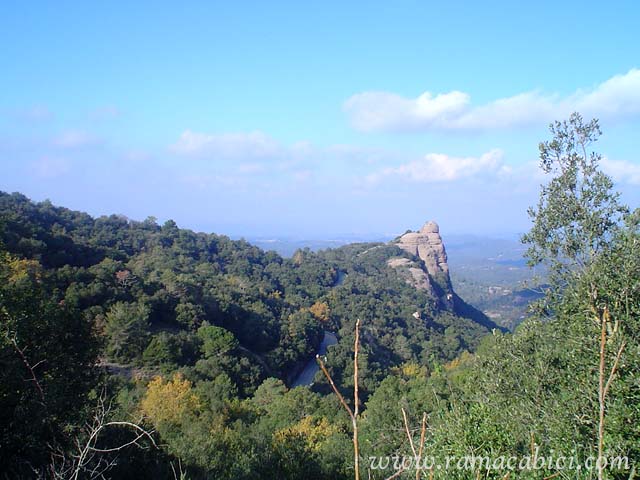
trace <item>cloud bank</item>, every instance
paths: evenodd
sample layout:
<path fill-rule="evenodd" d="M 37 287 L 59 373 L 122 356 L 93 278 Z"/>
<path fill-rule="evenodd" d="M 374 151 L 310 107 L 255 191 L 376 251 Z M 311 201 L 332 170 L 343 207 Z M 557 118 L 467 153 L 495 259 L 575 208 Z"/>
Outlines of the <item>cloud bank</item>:
<path fill-rule="evenodd" d="M 180 154 L 205 157 L 205 156 L 242 159 L 253 158 L 266 158 L 278 156 L 283 153 L 283 148 L 276 140 L 260 131 L 236 133 L 213 134 L 194 132 L 186 129 L 181 135 L 176 143 L 171 146 L 172 151 Z"/>
<path fill-rule="evenodd" d="M 457 157 L 439 153 L 430 153 L 418 160 L 408 162 L 395 167 L 386 168 L 368 175 L 366 179 L 368 184 L 377 184 L 385 179 L 394 178 L 415 182 L 426 183 L 448 182 L 489 173 L 494 174 L 506 171 L 507 167 L 503 163 L 503 152 L 498 149 L 494 149 L 478 157 Z"/>
<path fill-rule="evenodd" d="M 602 170 L 613 178 L 613 180 L 620 183 L 624 183 L 632 185 L 640 185 L 640 165 L 628 161 L 620 160 L 612 160 L 605 157 L 602 159 L 601 164 Z"/>
<path fill-rule="evenodd" d="M 63 149 L 73 149 L 96 146 L 100 145 L 104 141 L 91 133 L 79 130 L 69 130 L 62 133 L 55 138 L 54 138 L 53 142 L 55 146 Z"/>
<path fill-rule="evenodd" d="M 204 133 L 185 130 L 169 149 L 180 157 L 205 160 L 207 163 L 195 163 L 190 178 L 226 178 L 225 183 L 243 183 L 250 177 L 274 180 L 274 176 L 285 175 L 289 179 L 299 183 L 317 175 L 329 165 L 357 179 L 360 186 L 372 186 L 395 181 L 423 184 L 450 183 L 472 178 L 482 178 L 492 180 L 509 179 L 519 184 L 538 184 L 544 181 L 544 176 L 537 166 L 537 161 L 515 166 L 506 162 L 504 152 L 498 147 L 476 156 L 458 156 L 445 153 L 428 153 L 414 160 L 402 153 L 347 145 L 334 145 L 326 147 L 319 147 L 303 141 L 288 146 L 261 131 L 226 133 Z M 605 157 L 602 161 L 602 169 L 618 183 L 640 185 L 640 165 L 625 160 L 611 160 Z"/>
<path fill-rule="evenodd" d="M 579 111 L 585 116 L 606 119 L 619 119 L 640 116 L 640 70 L 633 69 L 625 74 L 615 76 L 590 89 L 580 89 L 568 96 L 532 91 L 509 97 L 500 98 L 483 105 L 472 106 L 470 94 L 458 91 L 436 94 L 427 91 L 416 98 L 407 98 L 395 93 L 379 91 L 365 92 L 354 95 L 345 102 L 344 108 L 354 128 L 363 131 L 390 131 L 394 132 L 453 131 L 497 129 L 538 125 L 566 117 L 572 112 Z"/>

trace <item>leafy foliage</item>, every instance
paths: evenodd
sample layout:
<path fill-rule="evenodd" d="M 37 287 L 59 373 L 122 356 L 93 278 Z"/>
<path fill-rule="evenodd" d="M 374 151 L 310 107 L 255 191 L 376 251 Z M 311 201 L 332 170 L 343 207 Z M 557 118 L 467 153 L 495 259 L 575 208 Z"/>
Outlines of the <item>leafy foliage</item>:
<path fill-rule="evenodd" d="M 92 333 L 92 325 L 77 312 L 60 303 L 53 302 L 47 295 L 41 279 L 44 274 L 37 261 L 21 259 L 0 251 L 0 472 L 9 477 L 26 477 L 34 474 L 34 469 L 41 472 L 49 460 L 49 445 L 67 445 L 66 429 L 77 423 L 82 416 L 84 404 L 97 377 L 94 366 L 98 345 Z"/>
<path fill-rule="evenodd" d="M 464 303 L 457 298 L 458 308 L 445 311 L 440 298 L 417 291 L 385 263 L 390 257 L 404 254 L 396 248 L 377 244 L 361 244 L 319 253 L 299 249 L 291 260 L 226 237 L 181 229 L 171 220 L 160 226 L 152 217 L 140 223 L 117 215 L 95 218 L 44 202 L 34 203 L 21 195 L 0 193 L 0 239 L 11 254 L 5 257 L 7 281 L 2 305 L 6 332 L 17 334 L 36 362 L 47 355 L 52 382 L 43 384 L 45 393 L 61 404 L 58 413 L 40 411 L 46 430 L 29 430 L 28 420 L 40 403 L 8 338 L 2 345 L 7 393 L 3 399 L 7 455 L 42 466 L 48 451 L 44 439 L 55 436 L 53 431 L 82 423 L 82 411 L 90 409 L 89 390 L 107 388 L 118 397 L 118 414 L 132 419 L 145 412 L 148 426 L 155 429 L 167 447 L 164 453 L 125 456 L 123 461 L 143 461 L 155 470 L 167 467 L 167 457 L 181 459 L 192 477 L 239 478 L 274 477 L 344 478 L 348 471 L 348 438 L 344 416 L 325 395 L 328 386 L 320 380 L 311 390 L 285 388 L 318 349 L 326 329 L 336 332 L 340 342 L 328 351 L 328 364 L 344 388 L 349 388 L 351 332 L 356 317 L 364 318 L 362 363 L 364 400 L 395 367 L 407 362 L 424 363 L 431 367 L 477 345 L 490 326 L 480 314 L 464 308 Z M 39 454 L 19 451 L 18 439 L 31 435 Z M 67 375 L 74 377 L 65 391 L 53 380 Z M 107 376 L 99 382 L 94 375 L 96 362 Z M 120 462 L 117 473 L 124 476 L 128 469 Z M 17 324 L 16 317 L 31 319 Z M 72 441 L 72 434 L 59 436 Z"/>
<path fill-rule="evenodd" d="M 528 256 L 531 264 L 548 263 L 553 278 L 567 281 L 566 276 L 580 271 L 589 266 L 602 251 L 606 249 L 622 218 L 627 212 L 627 208 L 619 203 L 619 194 L 613 191 L 613 181 L 598 168 L 602 156 L 595 152 L 588 153 L 586 149 L 602 135 L 596 118 L 585 124 L 579 113 L 573 113 L 568 121 L 552 123 L 550 129 L 553 139 L 539 144 L 541 164 L 544 173 L 553 175 L 550 182 L 542 187 L 537 209 L 530 209 L 529 214 L 534 221 L 531 231 L 523 237 L 523 242 L 529 244 Z"/>

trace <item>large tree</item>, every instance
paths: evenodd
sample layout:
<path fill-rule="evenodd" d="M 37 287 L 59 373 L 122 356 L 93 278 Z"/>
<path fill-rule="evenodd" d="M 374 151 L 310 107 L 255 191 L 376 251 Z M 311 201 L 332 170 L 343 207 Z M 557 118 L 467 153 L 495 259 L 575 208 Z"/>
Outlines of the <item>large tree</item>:
<path fill-rule="evenodd" d="M 529 245 L 527 255 L 531 266 L 545 264 L 548 268 L 552 286 L 561 288 L 581 274 L 607 246 L 628 209 L 619 202 L 619 194 L 613 190 L 613 180 L 600 169 L 601 154 L 589 150 L 592 144 L 597 141 L 601 134 L 598 120 L 594 119 L 585 123 L 579 113 L 573 113 L 567 121 L 555 121 L 549 126 L 553 139 L 539 143 L 540 165 L 543 172 L 551 177 L 548 183 L 542 186 L 537 208 L 530 208 L 528 212 L 533 222 L 530 232 L 523 236 L 523 242 Z"/>
<path fill-rule="evenodd" d="M 561 317 L 570 318 L 580 334 L 596 360 L 592 366 L 597 373 L 592 391 L 597 392 L 595 422 L 595 448 L 600 458 L 612 449 L 605 446 L 606 433 L 605 418 L 612 409 L 610 400 L 614 381 L 622 375 L 622 383 L 636 377 L 636 372 L 624 368 L 625 359 L 636 358 L 623 355 L 627 346 L 637 349 L 635 326 L 637 322 L 628 305 L 637 299 L 637 271 L 631 269 L 623 284 L 619 283 L 619 271 L 625 268 L 633 257 L 628 257 L 628 240 L 636 235 L 637 227 L 626 206 L 620 204 L 619 195 L 613 188 L 613 180 L 600 169 L 602 155 L 588 149 L 602 135 L 597 118 L 585 123 L 579 113 L 573 113 L 567 121 L 550 124 L 552 139 L 539 144 L 541 169 L 552 178 L 542 189 L 537 209 L 528 210 L 533 222 L 532 230 L 522 238 L 529 246 L 527 253 L 531 265 L 544 263 L 548 268 L 550 286 L 544 307 Z M 605 469 L 598 465 L 598 479 L 605 478 Z"/>

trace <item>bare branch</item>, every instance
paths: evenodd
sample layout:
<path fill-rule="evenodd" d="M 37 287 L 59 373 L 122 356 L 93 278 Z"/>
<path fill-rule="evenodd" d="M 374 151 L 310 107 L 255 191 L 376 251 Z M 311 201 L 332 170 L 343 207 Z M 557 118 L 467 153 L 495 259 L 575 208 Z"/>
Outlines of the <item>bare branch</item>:
<path fill-rule="evenodd" d="M 359 408 L 358 371 L 358 365 L 359 341 L 360 319 L 357 319 L 355 327 L 354 357 L 354 416 L 357 417 L 359 412 Z"/>
<path fill-rule="evenodd" d="M 592 302 L 591 308 L 596 315 L 597 320 L 600 324 L 600 338 L 598 384 L 599 415 L 598 420 L 598 461 L 604 454 L 605 419 L 606 407 L 606 399 L 618 368 L 619 362 L 625 347 L 626 343 L 623 341 L 618 349 L 615 359 L 605 380 L 606 360 L 606 350 L 607 340 L 612 336 L 608 334 L 608 325 L 611 321 L 611 317 L 609 309 L 606 305 L 601 311 L 597 310 Z M 604 467 L 600 461 L 596 464 L 598 472 L 598 479 L 603 480 L 604 476 Z"/>
<path fill-rule="evenodd" d="M 417 454 L 409 428 L 407 416 L 405 410 L 401 406 L 401 412 L 402 412 L 405 430 L 414 457 L 417 457 Z"/>
<path fill-rule="evenodd" d="M 338 398 L 340 402 L 347 412 L 352 420 L 355 418 L 353 412 L 347 403 L 342 395 L 337 388 L 322 359 L 319 354 L 315 356 L 319 364 L 322 371 L 329 382 L 334 392 Z"/>
<path fill-rule="evenodd" d="M 57 450 L 50 446 L 51 456 L 50 472 L 53 479 L 76 480 L 80 478 L 93 480 L 105 478 L 105 474 L 117 463 L 117 454 L 113 459 L 106 455 L 116 453 L 134 445 L 140 448 L 145 448 L 139 443 L 143 438 L 148 440 L 154 448 L 158 447 L 152 435 L 154 431 L 148 431 L 136 423 L 128 421 L 105 421 L 111 412 L 111 402 L 107 403 L 105 399 L 104 389 L 94 409 L 93 419 L 85 425 L 86 440 L 81 441 L 78 435 L 74 440 L 76 447 L 76 453 Z M 106 429 L 121 427 L 131 429 L 136 432 L 134 439 L 112 448 L 96 448 L 99 435 Z"/>
<path fill-rule="evenodd" d="M 386 478 L 385 480 L 391 480 L 398 477 L 403 473 L 404 473 L 406 469 L 403 467 L 396 472 L 392 475 Z"/>
<path fill-rule="evenodd" d="M 23 363 L 29 372 L 31 376 L 30 382 L 31 380 L 33 382 L 38 392 L 42 405 L 46 407 L 44 391 L 36 376 L 35 371 L 34 371 L 36 367 L 42 364 L 45 360 L 38 361 L 37 363 L 32 366 L 29 362 L 27 358 L 25 353 L 26 349 L 21 349 L 18 345 L 17 341 L 15 337 L 9 337 L 8 334 L 5 334 L 12 344 L 15 350 L 20 357 Z"/>
<path fill-rule="evenodd" d="M 420 440 L 418 457 L 419 461 L 421 461 L 424 448 L 426 429 L 427 416 L 426 412 L 423 412 Z M 417 469 L 416 474 L 416 480 L 418 480 L 420 475 L 420 469 Z M 432 478 L 433 474 L 433 470 L 431 467 L 430 475 Z"/>
<path fill-rule="evenodd" d="M 358 385 L 359 381 L 358 374 L 359 333 L 360 325 L 360 319 L 357 319 L 355 327 L 354 358 L 354 401 L 355 403 L 353 411 L 349 406 L 346 401 L 337 388 L 323 361 L 319 355 L 315 355 L 317 360 L 323 373 L 329 382 L 333 390 L 340 402 L 347 412 L 352 422 L 354 454 L 354 460 L 355 480 L 359 480 L 360 476 L 359 467 L 359 445 L 358 426 L 357 422 L 359 411 L 359 400 Z"/>
<path fill-rule="evenodd" d="M 605 397 L 606 397 L 608 393 L 615 376 L 621 356 L 626 345 L 626 342 L 622 342 L 619 348 L 617 353 L 608 378 L 603 392 Z"/>

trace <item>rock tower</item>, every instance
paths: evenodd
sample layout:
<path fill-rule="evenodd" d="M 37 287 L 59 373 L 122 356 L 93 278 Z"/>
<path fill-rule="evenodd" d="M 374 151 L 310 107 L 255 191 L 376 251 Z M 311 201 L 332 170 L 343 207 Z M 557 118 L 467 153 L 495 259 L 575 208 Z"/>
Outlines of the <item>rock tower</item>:
<path fill-rule="evenodd" d="M 428 221 L 418 232 L 409 232 L 401 236 L 397 245 L 404 250 L 418 257 L 423 260 L 427 268 L 429 274 L 434 277 L 446 278 L 447 284 L 450 284 L 446 251 L 439 232 L 438 224 L 432 221 Z"/>

